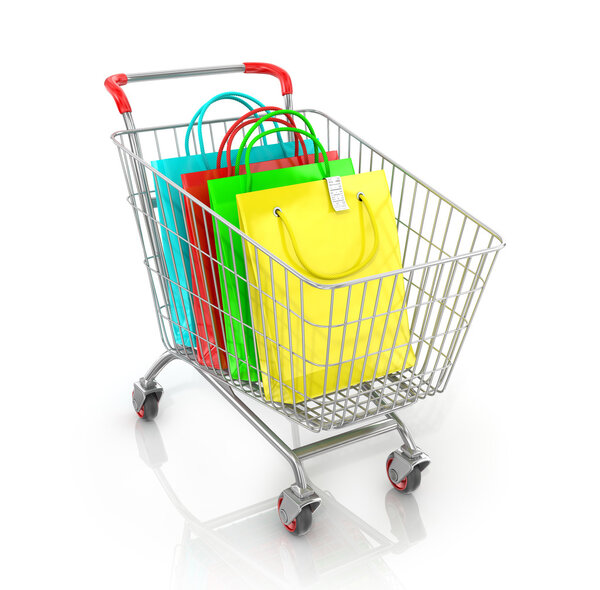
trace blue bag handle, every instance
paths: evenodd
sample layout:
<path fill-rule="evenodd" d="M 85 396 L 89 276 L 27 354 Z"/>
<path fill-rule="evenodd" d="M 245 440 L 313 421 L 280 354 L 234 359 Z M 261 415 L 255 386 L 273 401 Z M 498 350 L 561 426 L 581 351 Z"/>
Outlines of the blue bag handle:
<path fill-rule="evenodd" d="M 194 115 L 189 124 L 186 132 L 185 141 L 186 156 L 190 156 L 189 147 L 189 140 L 194 125 L 198 120 L 198 134 L 200 150 L 201 155 L 206 155 L 201 129 L 204 116 L 208 108 L 214 103 L 221 100 L 234 100 L 244 105 L 249 110 L 253 110 L 254 107 L 241 98 L 244 97 L 261 106 L 265 106 L 262 103 L 253 97 L 240 92 L 225 92 L 215 96 L 201 106 Z"/>
<path fill-rule="evenodd" d="M 253 102 L 260 107 L 265 107 L 265 105 L 257 99 L 245 93 L 234 91 L 229 91 L 217 95 L 205 103 L 193 117 L 191 124 L 197 119 L 199 144 L 200 150 L 207 166 L 206 155 L 201 128 L 205 113 L 213 103 L 222 100 L 234 100 L 243 104 L 250 110 L 254 108 L 242 99 L 242 97 L 247 99 Z M 287 155 L 283 146 L 283 142 L 280 131 L 277 135 L 278 142 L 281 146 L 283 158 Z M 189 150 L 189 136 L 186 132 L 186 149 Z M 262 137 L 261 141 L 262 146 L 267 144 L 266 138 Z M 278 123 L 273 122 L 275 127 L 279 127 Z M 258 119 L 259 115 L 254 115 L 254 118 Z M 261 124 L 261 131 L 264 132 L 264 129 Z M 185 154 L 189 155 L 188 150 Z"/>
<path fill-rule="evenodd" d="M 215 102 L 222 100 L 233 100 L 242 104 L 249 110 L 253 110 L 254 107 L 241 98 L 246 98 L 261 107 L 266 106 L 257 99 L 247 94 L 239 92 L 225 92 L 215 96 L 204 104 L 195 114 L 189 124 L 186 132 L 185 141 L 185 147 L 186 155 L 190 157 L 189 140 L 194 125 L 198 120 L 198 135 L 200 152 L 204 159 L 207 166 L 206 153 L 201 128 L 204 116 L 208 108 Z M 278 143 L 283 144 L 281 134 L 278 132 Z M 282 144 L 282 152 L 285 157 L 285 151 Z M 261 138 L 262 144 L 265 145 L 264 138 Z M 261 125 L 261 131 L 264 131 L 262 124 Z M 254 118 L 259 118 L 256 114 Z"/>

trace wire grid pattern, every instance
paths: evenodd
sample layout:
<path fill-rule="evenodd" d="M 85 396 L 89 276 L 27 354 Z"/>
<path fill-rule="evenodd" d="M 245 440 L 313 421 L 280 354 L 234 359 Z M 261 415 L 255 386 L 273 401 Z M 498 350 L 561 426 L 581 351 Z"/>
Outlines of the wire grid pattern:
<path fill-rule="evenodd" d="M 340 158 L 352 158 L 356 173 L 385 170 L 395 212 L 403 268 L 381 275 L 334 285 L 317 285 L 287 265 L 157 171 L 147 162 L 185 155 L 184 140 L 187 124 L 117 132 L 112 139 L 117 144 L 131 204 L 143 247 L 145 264 L 149 275 L 159 329 L 164 346 L 202 371 L 207 371 L 227 385 L 258 400 L 314 432 L 336 428 L 404 407 L 444 390 L 462 346 L 499 250 L 504 246 L 500 236 L 370 146 L 347 129 L 319 111 L 303 110 L 328 151 L 337 150 Z M 368 285 L 378 290 L 375 307 L 360 310 L 359 322 L 363 327 L 384 320 L 384 330 L 397 330 L 392 346 L 386 350 L 371 342 L 372 328 L 364 356 L 354 356 L 351 362 L 365 365 L 367 356 L 376 355 L 378 371 L 374 377 L 340 384 L 341 359 L 329 359 L 329 350 L 319 369 L 338 371 L 337 388 L 311 399 L 295 384 L 290 404 L 265 393 L 262 381 L 235 378 L 216 361 L 199 360 L 199 346 L 215 347 L 215 341 L 207 341 L 208 327 L 235 321 L 243 331 L 249 331 L 259 346 L 270 338 L 264 331 L 257 331 L 254 318 L 229 313 L 244 290 L 254 289 L 273 306 L 276 334 L 268 343 L 302 364 L 306 380 L 307 363 L 289 341 L 279 340 L 277 329 L 283 315 L 289 324 L 279 331 L 290 334 L 293 326 L 309 321 L 290 304 L 291 283 L 302 301 L 305 289 L 323 288 L 330 296 L 330 322 L 318 326 L 330 332 L 340 328 L 345 336 L 351 322 L 333 323 L 334 301 L 346 300 L 346 319 L 352 289 L 365 293 Z M 194 227 L 207 229 L 214 222 L 233 244 L 234 237 L 244 243 L 244 256 L 267 257 L 270 268 L 270 284 L 250 284 L 243 269 L 232 266 L 225 267 L 219 240 L 202 251 L 175 219 L 175 227 L 161 222 L 157 209 L 166 205 L 182 209 L 194 203 Z M 222 302 L 199 294 L 208 287 L 206 274 L 184 269 L 185 277 L 167 271 L 166 256 L 173 257 L 175 248 L 181 257 L 186 248 L 214 272 L 229 272 L 235 276 L 236 293 L 221 289 Z M 216 151 L 225 132 L 236 118 L 204 122 L 202 131 L 207 151 Z M 392 298 L 382 315 L 377 300 L 385 282 L 403 283 L 405 292 L 401 308 L 392 309 Z M 219 351 L 259 372 L 267 373 L 272 382 L 281 383 L 281 367 L 260 367 L 252 362 L 247 350 L 223 350 Z M 404 367 L 390 374 L 389 367 L 394 351 L 411 346 L 416 359 L 412 367 Z M 405 314 L 410 328 L 410 342 L 397 342 L 399 320 L 387 321 Z M 188 317 L 188 310 L 170 305 L 176 294 L 194 299 L 194 318 Z M 285 297 L 277 296 L 272 278 L 276 269 L 285 279 Z M 176 331 L 190 333 L 192 346 L 177 344 Z M 191 137 L 191 153 L 198 154 L 197 126 Z M 167 194 L 156 195 L 159 178 L 166 182 Z M 378 361 L 386 351 L 389 359 L 387 372 Z M 234 147 L 238 147 L 242 134 L 238 134 Z M 171 247 L 164 247 L 167 233 Z M 290 361 L 292 376 L 295 362 Z"/>

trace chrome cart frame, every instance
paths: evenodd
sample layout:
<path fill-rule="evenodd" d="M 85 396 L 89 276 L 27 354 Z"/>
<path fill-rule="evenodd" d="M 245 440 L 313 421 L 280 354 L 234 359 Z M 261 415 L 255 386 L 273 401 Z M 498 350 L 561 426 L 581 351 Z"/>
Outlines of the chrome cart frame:
<path fill-rule="evenodd" d="M 134 82 L 228 73 L 267 73 L 280 79 L 285 108 L 292 108 L 292 84 L 285 70 L 269 64 L 246 63 L 241 65 L 111 76 L 104 82 L 124 118 L 126 130 L 112 134 L 113 142 L 117 145 L 140 238 L 152 291 L 159 328 L 166 351 L 134 385 L 133 408 L 144 419 L 154 419 L 163 390 L 155 379 L 166 365 L 177 358 L 193 366 L 290 463 L 295 482 L 280 494 L 278 506 L 281 521 L 292 533 L 301 534 L 310 528 L 312 514 L 322 501 L 310 486 L 302 463 L 308 458 L 391 431 L 397 431 L 403 444 L 387 457 L 386 470 L 392 486 L 406 494 L 417 488 L 429 458 L 415 443 L 405 425 L 394 411 L 442 391 L 447 384 L 500 249 L 505 247 L 501 236 L 405 170 L 343 126 L 317 110 L 304 110 L 328 150 L 336 150 L 341 158 L 352 158 L 357 173 L 384 169 L 390 188 L 404 267 L 385 274 L 329 285 L 316 283 L 282 261 L 157 170 L 148 162 L 183 155 L 183 134 L 186 124 L 136 129 L 128 100 L 121 86 Z M 299 285 L 299 291 L 319 288 L 329 293 L 333 311 L 335 297 L 342 293 L 365 292 L 368 285 L 379 285 L 373 311 L 361 310 L 360 322 L 374 322 L 383 315 L 376 309 L 383 281 L 403 284 L 405 291 L 401 309 L 392 309 L 391 299 L 384 316 L 386 329 L 394 331 L 394 317 L 407 317 L 410 325 L 410 342 L 397 344 L 398 327 L 392 348 L 413 347 L 415 364 L 390 373 L 343 384 L 315 398 L 298 388 L 290 404 L 265 394 L 262 383 L 232 377 L 224 368 L 199 362 L 199 326 L 209 320 L 203 313 L 194 317 L 181 317 L 169 303 L 175 294 L 197 297 L 190 289 L 194 276 L 172 278 L 166 270 L 166 257 L 173 254 L 165 244 L 166 231 L 178 241 L 178 248 L 195 250 L 216 264 L 223 264 L 214 252 L 200 251 L 183 230 L 166 227 L 158 213 L 164 201 L 183 207 L 187 203 L 201 208 L 200 219 L 194 219 L 194 224 L 218 224 L 245 244 L 245 256 L 264 256 L 285 275 L 285 284 Z M 309 445 L 291 449 L 239 396 L 247 395 L 313 432 L 335 429 L 365 421 L 364 425 Z M 249 290 L 253 288 L 287 311 L 288 323 L 292 314 L 289 291 L 277 302 L 273 285 L 254 285 L 237 269 L 233 269 Z M 216 135 L 227 131 L 236 118 L 205 121 L 202 126 L 203 140 L 217 152 Z M 332 310 L 329 323 L 320 327 L 326 330 L 343 330 L 342 346 L 350 321 L 334 324 Z M 252 322 L 243 326 L 251 331 L 257 342 L 268 339 Z M 293 356 L 292 345 L 277 338 L 271 343 Z M 212 322 L 217 314 L 231 322 L 224 305 L 210 311 Z M 189 332 L 192 346 L 177 341 L 176 333 Z M 331 360 L 329 346 L 323 368 L 342 366 Z M 269 378 L 281 381 L 281 367 L 278 374 L 266 367 Z M 165 183 L 167 194 L 159 194 L 159 181 Z M 198 151 L 197 134 L 192 137 L 196 155 Z M 308 362 L 302 358 L 305 383 Z M 238 359 L 237 349 L 226 353 Z M 346 319 L 350 299 L 347 295 Z"/>

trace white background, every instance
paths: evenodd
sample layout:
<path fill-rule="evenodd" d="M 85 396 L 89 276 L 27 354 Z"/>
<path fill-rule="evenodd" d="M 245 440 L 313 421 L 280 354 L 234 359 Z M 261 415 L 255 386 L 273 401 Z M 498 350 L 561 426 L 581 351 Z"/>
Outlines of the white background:
<path fill-rule="evenodd" d="M 600 54 L 597 3 L 579 1 L 431 2 L 146 2 L 29 2 L 4 8 L 0 42 L 2 53 L 2 339 L 0 585 L 5 588 L 159 588 L 284 587 L 403 588 L 598 587 L 598 412 L 598 245 L 600 134 L 598 59 Z M 309 536 L 296 540 L 282 531 L 273 508 L 276 495 L 291 483 L 291 472 L 278 455 L 188 368 L 173 364 L 159 378 L 166 391 L 156 428 L 139 429 L 130 404 L 131 385 L 161 351 L 140 249 L 111 132 L 123 127 L 114 103 L 101 84 L 112 73 L 237 63 L 268 60 L 287 68 L 295 84 L 295 106 L 322 109 L 498 231 L 509 244 L 500 255 L 447 392 L 402 413 L 432 462 L 414 499 L 390 495 L 383 464 L 398 441 L 392 434 L 306 463 L 315 485 L 328 493 Z M 184 122 L 210 96 L 224 90 L 243 90 L 273 103 L 280 98 L 274 78 L 236 75 L 126 87 L 138 126 Z M 185 526 L 220 516 L 232 524 L 216 532 L 204 524 L 188 539 Z M 160 485 L 162 475 L 191 514 L 180 513 Z M 265 416 L 289 440 L 288 423 L 269 413 Z M 227 514 L 262 503 L 270 510 L 249 509 L 237 518 Z"/>

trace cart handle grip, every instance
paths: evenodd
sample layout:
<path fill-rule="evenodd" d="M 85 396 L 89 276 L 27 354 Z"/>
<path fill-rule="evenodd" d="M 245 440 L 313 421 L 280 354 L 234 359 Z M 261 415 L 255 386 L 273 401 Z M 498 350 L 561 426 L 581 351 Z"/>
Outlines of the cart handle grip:
<path fill-rule="evenodd" d="M 130 82 L 146 81 L 162 79 L 231 73 L 256 73 L 272 75 L 280 81 L 282 96 L 293 94 L 293 88 L 290 76 L 284 69 L 273 64 L 260 62 L 245 62 L 241 65 L 208 67 L 135 74 L 116 74 L 106 78 L 104 85 L 115 101 L 120 114 L 131 113 L 132 110 L 128 99 L 122 87 Z"/>

